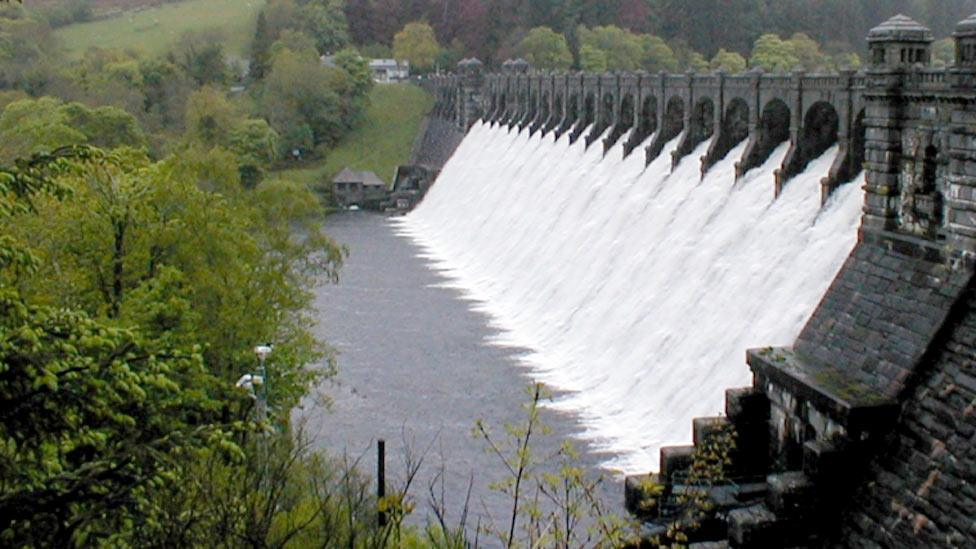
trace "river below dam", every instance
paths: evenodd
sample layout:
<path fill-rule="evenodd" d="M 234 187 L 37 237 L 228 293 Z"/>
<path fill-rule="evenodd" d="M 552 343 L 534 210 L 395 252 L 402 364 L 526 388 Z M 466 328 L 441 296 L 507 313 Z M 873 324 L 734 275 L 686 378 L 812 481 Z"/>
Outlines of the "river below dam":
<path fill-rule="evenodd" d="M 366 212 L 341 212 L 327 218 L 326 233 L 351 249 L 338 285 L 324 285 L 317 289 L 317 335 L 337 350 L 338 376 L 322 385 L 317 392 L 333 401 L 326 408 L 313 396 L 306 401 L 300 414 L 315 445 L 360 461 L 363 470 L 375 475 L 376 439 L 386 439 L 388 482 L 403 483 L 406 455 L 425 459 L 410 491 L 417 508 L 409 522 L 420 525 L 431 512 L 430 497 L 431 485 L 439 498 L 443 492 L 450 518 L 456 525 L 471 482 L 469 529 L 493 519 L 499 527 L 506 525 L 512 501 L 489 486 L 506 478 L 507 472 L 499 458 L 488 453 L 486 443 L 472 435 L 477 421 L 482 419 L 500 441 L 505 441 L 504 424 L 524 424 L 531 383 L 527 368 L 518 360 L 525 350 L 493 343 L 498 331 L 490 326 L 488 317 L 429 264 L 416 244 L 397 230 L 395 219 Z M 540 418 L 553 432 L 532 437 L 535 457 L 551 464 L 563 441 L 575 439 L 582 431 L 577 417 L 572 413 L 543 409 Z M 580 464 L 594 476 L 606 475 L 600 490 L 605 504 L 622 514 L 622 479 L 598 467 L 613 455 L 594 453 L 585 442 L 577 442 Z"/>

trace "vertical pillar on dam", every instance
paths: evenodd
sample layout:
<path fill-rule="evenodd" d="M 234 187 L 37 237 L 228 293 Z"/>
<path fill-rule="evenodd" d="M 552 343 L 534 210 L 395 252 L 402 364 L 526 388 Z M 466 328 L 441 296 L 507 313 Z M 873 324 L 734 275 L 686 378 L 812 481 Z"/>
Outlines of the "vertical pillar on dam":
<path fill-rule="evenodd" d="M 460 80 L 460 94 L 458 124 L 465 131 L 469 128 L 484 115 L 484 110 L 483 85 L 484 87 L 483 63 L 475 58 L 467 58 L 458 63 L 458 69 Z"/>

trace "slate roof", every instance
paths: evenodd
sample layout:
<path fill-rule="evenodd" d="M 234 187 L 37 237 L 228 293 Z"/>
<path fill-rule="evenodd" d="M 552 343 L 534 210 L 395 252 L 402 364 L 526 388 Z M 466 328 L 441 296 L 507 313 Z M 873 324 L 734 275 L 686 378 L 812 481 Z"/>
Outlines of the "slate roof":
<path fill-rule="evenodd" d="M 976 35 L 976 15 L 975 13 L 957 24 L 954 36 L 958 37 L 963 36 L 971 36 Z"/>
<path fill-rule="evenodd" d="M 369 187 L 386 187 L 386 183 L 379 178 L 375 173 L 367 171 L 361 172 L 352 170 L 345 166 L 333 179 L 333 183 L 360 183 L 364 186 Z"/>
<path fill-rule="evenodd" d="M 929 42 L 933 42 L 933 35 L 930 29 L 907 16 L 899 14 L 871 30 L 868 35 L 868 42 L 886 41 Z"/>

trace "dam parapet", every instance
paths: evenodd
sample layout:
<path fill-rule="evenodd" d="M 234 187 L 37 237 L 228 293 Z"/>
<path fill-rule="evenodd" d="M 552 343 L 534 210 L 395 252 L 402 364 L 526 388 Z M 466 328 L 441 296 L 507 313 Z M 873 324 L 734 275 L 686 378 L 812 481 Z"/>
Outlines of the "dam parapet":
<path fill-rule="evenodd" d="M 562 136 L 608 149 L 622 143 L 625 154 L 644 153 L 649 160 L 659 157 L 667 144 L 679 139 L 670 160 L 674 166 L 707 142 L 707 151 L 700 159 L 702 174 L 744 142 L 736 167 L 738 177 L 763 164 L 782 143 L 789 146 L 772 183 L 777 194 L 814 159 L 837 146 L 837 154 L 821 186 L 822 199 L 863 172 L 865 195 L 858 242 L 792 346 L 748 350 L 745 357 L 753 375 L 752 386 L 728 390 L 724 415 L 692 420 L 693 445 L 661 448 L 659 472 L 628 479 L 627 505 L 647 521 L 649 532 L 661 533 L 680 518 L 681 501 L 691 487 L 696 456 L 715 434 L 730 428 L 736 433 L 724 481 L 706 488 L 712 511 L 689 534 L 693 541 L 721 541 L 733 547 L 889 547 L 976 546 L 972 517 L 976 509 L 976 449 L 976 130 L 976 15 L 956 27 L 956 64 L 946 68 L 931 68 L 931 31 L 900 15 L 871 30 L 869 66 L 861 72 L 768 74 L 757 70 L 743 74 L 545 73 L 510 64 L 505 72 L 481 74 L 479 91 L 463 85 L 461 76 L 444 76 L 432 82 L 442 104 L 438 112 L 463 132 L 477 121 Z"/>

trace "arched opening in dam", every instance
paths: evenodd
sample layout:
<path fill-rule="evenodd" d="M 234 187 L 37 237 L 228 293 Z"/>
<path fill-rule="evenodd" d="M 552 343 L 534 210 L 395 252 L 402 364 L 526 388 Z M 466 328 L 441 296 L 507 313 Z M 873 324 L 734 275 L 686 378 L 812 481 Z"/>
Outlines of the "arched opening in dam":
<path fill-rule="evenodd" d="M 695 133 L 691 143 L 696 146 L 702 142 L 712 137 L 715 130 L 715 102 L 710 98 L 704 98 L 697 101 L 692 112 L 691 123 L 691 131 Z"/>
<path fill-rule="evenodd" d="M 596 119 L 598 106 L 595 93 L 586 93 L 581 107 L 582 111 L 582 116 L 573 120 L 575 124 L 570 134 L 570 142 L 574 143 L 589 129 Z"/>
<path fill-rule="evenodd" d="M 645 97 L 641 105 L 640 115 L 636 129 L 631 135 L 624 147 L 624 156 L 628 155 L 656 132 L 658 128 L 657 98 L 651 95 Z"/>
<path fill-rule="evenodd" d="M 601 95 L 599 101 L 599 107 L 596 119 L 586 138 L 586 145 L 588 146 L 597 141 L 614 122 L 615 104 L 615 99 L 613 94 L 608 92 Z"/>
<path fill-rule="evenodd" d="M 557 139 L 565 133 L 571 131 L 572 129 L 579 119 L 580 111 L 580 104 L 579 95 L 576 93 L 570 93 L 568 103 L 567 101 L 566 115 L 556 132 Z"/>
<path fill-rule="evenodd" d="M 646 161 L 648 164 L 657 158 L 662 152 L 668 142 L 677 137 L 684 131 L 685 111 L 685 101 L 679 96 L 673 96 L 667 100 L 664 112 L 664 116 L 660 128 L 656 137 L 647 150 Z"/>
<path fill-rule="evenodd" d="M 544 131 L 549 131 L 557 129 L 561 123 L 565 114 L 563 100 L 563 94 L 558 92 L 554 94 L 552 116 Z"/>
<path fill-rule="evenodd" d="M 792 115 L 790 109 L 782 99 L 772 99 L 763 106 L 759 119 L 755 134 L 745 152 L 742 161 L 737 165 L 736 172 L 737 177 L 741 177 L 745 173 L 761 165 L 768 160 L 773 151 L 782 144 L 789 140 Z"/>
<path fill-rule="evenodd" d="M 722 121 L 722 132 L 723 136 L 727 136 L 727 140 L 730 149 L 745 140 L 749 134 L 749 124 L 750 110 L 748 105 L 744 99 L 740 98 L 735 98 L 729 103 Z"/>
<path fill-rule="evenodd" d="M 703 170 L 707 171 L 714 164 L 725 157 L 732 148 L 746 140 L 749 135 L 749 124 L 750 110 L 747 102 L 743 99 L 737 97 L 730 101 L 721 120 L 721 124 L 718 135 L 711 145 L 707 155 L 703 160 Z"/>
<path fill-rule="evenodd" d="M 607 151 L 628 131 L 633 127 L 635 118 L 635 105 L 634 96 L 629 93 L 624 95 L 621 101 L 619 113 L 619 119 L 604 144 Z"/>
<path fill-rule="evenodd" d="M 807 111 L 804 117 L 803 128 L 800 139 L 800 146 L 803 151 L 805 159 L 811 160 L 819 156 L 837 142 L 840 119 L 837 111 L 831 103 L 822 101 L 813 104 Z M 805 162 L 797 168 L 800 169 L 805 168 Z"/>
<path fill-rule="evenodd" d="M 529 103 L 527 108 L 520 123 L 520 128 L 526 128 L 535 120 L 540 108 L 539 95 L 537 91 L 532 91 L 530 95 Z"/>
<path fill-rule="evenodd" d="M 550 97 L 548 91 L 543 91 L 541 95 L 538 115 L 533 118 L 533 122 L 530 131 L 535 132 L 539 130 L 549 121 L 550 115 Z"/>

